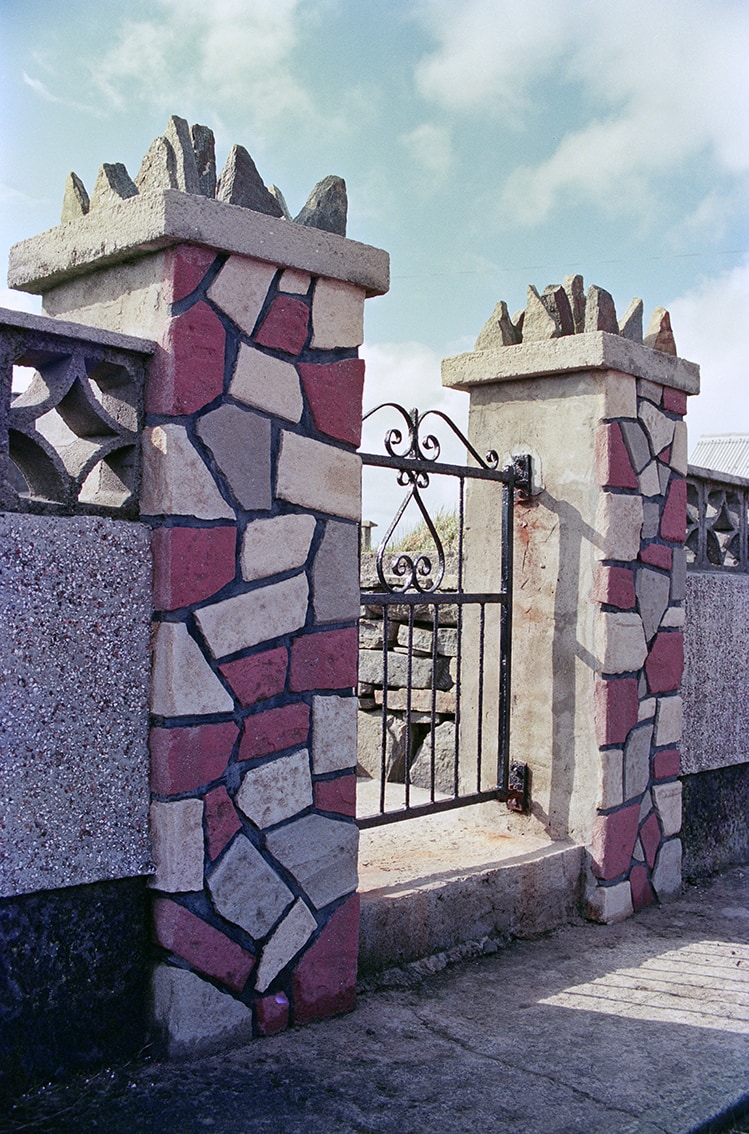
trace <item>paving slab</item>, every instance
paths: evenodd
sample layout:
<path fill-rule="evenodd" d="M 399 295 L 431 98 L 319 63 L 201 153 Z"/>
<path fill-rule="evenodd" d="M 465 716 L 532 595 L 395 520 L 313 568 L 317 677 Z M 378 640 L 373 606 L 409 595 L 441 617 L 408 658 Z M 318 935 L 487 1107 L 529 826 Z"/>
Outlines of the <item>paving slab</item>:
<path fill-rule="evenodd" d="M 488 956 L 447 968 L 436 976 L 410 984 L 405 970 L 401 985 L 361 995 L 355 1013 L 189 1062 L 131 1064 L 37 1092 L 20 1101 L 0 1122 L 3 1131 L 195 1134 L 208 1130 L 223 1134 L 302 1134 L 368 1132 L 375 1134 L 511 1132 L 518 1134 L 683 1134 L 708 1128 L 713 1131 L 733 1129 L 726 1110 L 749 1101 L 749 868 L 736 867 L 712 882 L 689 887 L 682 898 L 610 927 L 580 922 L 534 941 L 519 941 Z"/>

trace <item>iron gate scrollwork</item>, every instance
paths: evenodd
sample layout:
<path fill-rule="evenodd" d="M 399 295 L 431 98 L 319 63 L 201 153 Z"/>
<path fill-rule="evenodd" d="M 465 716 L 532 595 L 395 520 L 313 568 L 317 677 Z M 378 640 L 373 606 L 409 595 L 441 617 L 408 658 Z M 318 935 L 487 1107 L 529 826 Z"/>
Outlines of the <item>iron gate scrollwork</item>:
<path fill-rule="evenodd" d="M 530 492 L 530 457 L 518 456 L 502 469 L 496 451 L 481 456 L 451 419 L 439 409 L 419 413 L 389 401 L 366 413 L 364 422 L 385 410 L 396 416 L 397 424 L 385 432 L 383 453 L 361 452 L 363 465 L 392 471 L 405 494 L 374 555 L 362 557 L 359 697 L 360 719 L 358 824 L 363 828 L 492 799 L 505 800 L 513 810 L 524 810 L 527 798 L 526 766 L 510 762 L 510 701 L 513 547 L 513 504 Z M 447 519 L 453 531 L 449 546 L 424 495 L 435 477 L 448 477 L 457 487 L 457 503 Z M 466 568 L 466 520 L 479 492 L 484 494 L 481 525 L 474 518 L 472 539 L 483 544 L 472 576 L 492 585 L 469 589 Z M 473 462 L 463 465 L 440 460 L 442 446 L 434 431 L 440 421 Z M 410 532 L 412 546 L 395 540 L 408 509 L 420 519 L 418 534 Z M 487 548 L 487 539 L 498 541 L 496 558 Z M 496 508 L 486 494 L 499 496 Z"/>

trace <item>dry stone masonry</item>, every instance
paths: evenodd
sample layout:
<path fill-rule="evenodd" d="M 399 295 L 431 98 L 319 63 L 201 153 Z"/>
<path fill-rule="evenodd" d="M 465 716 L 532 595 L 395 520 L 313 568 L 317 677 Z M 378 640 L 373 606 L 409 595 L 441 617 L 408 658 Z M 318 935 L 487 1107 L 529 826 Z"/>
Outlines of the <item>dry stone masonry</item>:
<path fill-rule="evenodd" d="M 152 527 L 153 603 L 150 753 L 154 920 L 158 957 L 153 985 L 154 1018 L 170 1052 L 255 1034 L 270 1033 L 353 1007 L 358 943 L 357 828 L 355 824 L 356 698 L 361 405 L 365 364 L 359 358 L 365 297 L 388 289 L 387 254 L 345 239 L 345 185 L 333 177 L 317 186 L 297 222 L 289 222 L 278 190 L 266 190 L 247 151 L 236 145 L 217 179 L 211 131 L 174 117 L 149 150 L 133 182 L 121 166 L 103 166 L 88 204 L 79 178 L 69 178 L 62 226 L 13 250 L 11 281 L 43 294 L 45 309 L 60 317 L 148 335 L 157 342 L 145 381 L 139 516 Z"/>

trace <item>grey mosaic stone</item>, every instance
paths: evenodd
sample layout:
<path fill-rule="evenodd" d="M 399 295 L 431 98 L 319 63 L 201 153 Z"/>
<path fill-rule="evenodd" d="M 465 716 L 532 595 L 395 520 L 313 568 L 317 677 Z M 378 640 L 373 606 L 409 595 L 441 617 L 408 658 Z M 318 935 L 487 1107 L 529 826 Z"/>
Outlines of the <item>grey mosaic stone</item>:
<path fill-rule="evenodd" d="M 242 145 L 233 145 L 219 178 L 216 194 L 218 200 L 279 218 L 283 215 L 281 207 L 265 186 L 249 153 Z"/>
<path fill-rule="evenodd" d="M 682 782 L 671 782 L 663 784 L 655 784 L 652 791 L 655 806 L 660 818 L 661 826 L 664 836 L 668 837 L 677 833 L 681 829 L 682 821 Z"/>
<path fill-rule="evenodd" d="M 356 525 L 331 521 L 326 522 L 324 535 L 315 557 L 312 572 L 312 587 L 314 615 L 316 623 L 327 623 L 356 620 L 358 616 L 360 596 L 359 579 L 359 533 Z"/>
<path fill-rule="evenodd" d="M 650 774 L 650 752 L 653 729 L 653 724 L 644 724 L 632 730 L 627 740 L 624 751 L 624 799 L 628 800 L 636 798 L 644 792 L 648 785 Z"/>
<path fill-rule="evenodd" d="M 595 285 L 591 285 L 588 290 L 586 303 L 585 324 L 584 328 L 585 332 L 603 331 L 615 334 L 619 334 L 619 329 L 613 297 L 606 290 Z"/>
<path fill-rule="evenodd" d="M 645 346 L 676 356 L 677 350 L 671 325 L 669 311 L 659 306 L 653 313 L 643 340 Z"/>
<path fill-rule="evenodd" d="M 643 502 L 643 515 L 642 538 L 647 539 L 655 538 L 658 534 L 660 525 L 660 514 L 661 510 L 658 502 L 647 500 Z"/>
<path fill-rule="evenodd" d="M 558 320 L 547 308 L 533 285 L 528 285 L 527 299 L 523 324 L 523 342 L 554 339 L 561 335 L 561 328 Z"/>
<path fill-rule="evenodd" d="M 291 754 L 251 768 L 245 775 L 234 800 L 242 812 L 260 829 L 272 826 L 312 805 L 313 799 L 309 760 L 309 754 L 305 748 Z"/>
<path fill-rule="evenodd" d="M 641 616 L 647 641 L 650 642 L 659 627 L 665 611 L 668 605 L 670 592 L 670 580 L 668 576 L 660 572 L 642 567 L 638 572 L 636 582 L 636 591 L 639 611 Z"/>
<path fill-rule="evenodd" d="M 574 319 L 569 298 L 563 286 L 556 285 L 547 285 L 541 297 L 543 303 L 554 319 L 558 322 L 562 335 L 569 335 L 575 333 Z"/>
<path fill-rule="evenodd" d="M 358 830 L 354 823 L 333 820 L 314 814 L 302 818 L 272 832 L 267 837 L 268 850 L 294 877 L 305 892 L 316 909 L 320 909 L 340 897 L 356 889 L 358 882 L 357 862 L 358 842 Z"/>
<path fill-rule="evenodd" d="M 154 1021 L 157 1029 L 163 1033 L 168 1055 L 172 1058 L 189 1054 L 215 1046 L 246 1041 L 252 1038 L 252 1012 L 246 1006 L 189 971 L 166 965 L 158 965 L 154 972 L 152 990 Z"/>
<path fill-rule="evenodd" d="M 337 176 L 329 175 L 316 184 L 311 191 L 305 204 L 295 219 L 298 224 L 323 230 L 342 236 L 346 236 L 347 212 L 347 196 L 345 180 Z"/>
<path fill-rule="evenodd" d="M 189 126 L 186 120 L 173 114 L 168 121 L 164 136 L 174 155 L 175 165 L 175 188 L 186 193 L 195 194 L 199 193 L 199 180 L 195 154 Z"/>
<path fill-rule="evenodd" d="M 154 139 L 142 160 L 140 168 L 135 178 L 135 184 L 139 191 L 145 192 L 176 188 L 175 156 L 171 146 L 162 135 Z"/>
<path fill-rule="evenodd" d="M 245 509 L 269 509 L 272 502 L 271 475 L 271 425 L 267 418 L 233 405 L 224 404 L 199 419 L 197 426 L 198 434 L 211 451 L 236 500 Z"/>
<path fill-rule="evenodd" d="M 383 723 L 382 712 L 378 710 L 373 712 L 359 712 L 357 718 L 357 762 L 360 769 L 372 778 L 379 778 L 381 773 L 382 757 L 382 731 Z M 386 715 L 385 752 L 386 780 L 403 780 L 407 747 L 407 731 L 405 723 L 402 719 L 391 714 Z"/>
<path fill-rule="evenodd" d="M 137 187 L 130 177 L 123 163 L 104 163 L 99 170 L 90 199 L 90 211 L 106 208 L 122 200 L 138 195 Z"/>
<path fill-rule="evenodd" d="M 235 839 L 217 866 L 206 879 L 215 906 L 220 915 L 244 929 L 255 939 L 260 939 L 268 933 L 292 901 L 293 894 L 259 852 L 241 833 Z"/>
<path fill-rule="evenodd" d="M 491 315 L 477 337 L 474 350 L 483 350 L 500 346 L 515 345 L 522 341 L 521 333 L 511 320 L 506 303 L 500 300 L 496 305 Z"/>
<path fill-rule="evenodd" d="M 384 678 L 384 664 L 382 651 L 369 651 L 361 650 L 359 658 L 359 680 L 376 685 L 382 685 Z M 408 659 L 405 653 L 397 653 L 390 651 L 388 655 L 388 685 L 397 688 L 405 688 L 409 685 Z M 433 676 L 432 658 L 414 657 L 411 662 L 411 685 L 415 689 L 431 688 Z M 435 669 L 435 685 L 438 690 L 447 691 L 452 687 L 452 680 L 449 673 L 449 659 L 437 657 Z"/>
<path fill-rule="evenodd" d="M 455 786 L 454 775 L 456 754 L 455 749 L 455 723 L 447 720 L 433 729 L 434 745 L 435 791 L 452 794 Z M 429 790 L 431 786 L 432 734 L 426 736 L 418 750 L 410 770 L 410 779 L 412 784 Z"/>
<path fill-rule="evenodd" d="M 283 193 L 279 187 L 272 183 L 268 188 L 269 193 L 273 196 L 281 209 L 283 218 L 289 221 L 293 219 Z"/>
<path fill-rule="evenodd" d="M 664 899 L 676 896 L 681 892 L 682 884 L 682 874 L 681 870 L 682 858 L 682 845 L 680 839 L 674 838 L 663 844 L 659 851 L 652 877 L 653 886 L 659 899 Z"/>
<path fill-rule="evenodd" d="M 675 424 L 673 419 L 666 417 L 651 401 L 642 401 L 639 410 L 639 417 L 647 432 L 651 443 L 653 455 L 657 455 L 672 442 Z"/>
<path fill-rule="evenodd" d="M 70 172 L 66 179 L 61 215 L 61 223 L 78 219 L 89 212 L 90 202 L 88 194 L 82 181 L 75 172 Z"/>
<path fill-rule="evenodd" d="M 651 460 L 651 453 L 646 434 L 639 423 L 631 421 L 622 421 L 621 430 L 635 471 L 639 474 Z"/>
<path fill-rule="evenodd" d="M 195 123 L 191 129 L 192 144 L 195 157 L 198 179 L 198 194 L 210 198 L 215 197 L 217 180 L 215 149 L 215 140 L 213 132 L 209 127 Z"/>
<path fill-rule="evenodd" d="M 686 590 L 686 573 L 687 569 L 686 548 L 678 548 L 673 550 L 671 581 L 671 602 L 677 602 L 681 601 L 685 598 Z"/>
<path fill-rule="evenodd" d="M 265 991 L 276 976 L 307 942 L 317 928 L 316 919 L 304 902 L 299 898 L 266 944 L 256 974 L 256 989 L 261 992 Z"/>
<path fill-rule="evenodd" d="M 618 325 L 619 333 L 621 336 L 635 342 L 642 343 L 643 337 L 643 301 L 639 298 L 633 298 Z"/>
<path fill-rule="evenodd" d="M 313 756 L 313 769 L 316 775 L 355 767 L 357 759 L 357 702 L 354 697 L 326 696 L 316 696 L 312 698 Z"/>
<path fill-rule="evenodd" d="M 99 517 L 58 518 L 6 513 L 0 517 L 0 808 L 0 897 L 149 873 L 147 724 L 150 663 L 150 535 L 147 526 Z"/>

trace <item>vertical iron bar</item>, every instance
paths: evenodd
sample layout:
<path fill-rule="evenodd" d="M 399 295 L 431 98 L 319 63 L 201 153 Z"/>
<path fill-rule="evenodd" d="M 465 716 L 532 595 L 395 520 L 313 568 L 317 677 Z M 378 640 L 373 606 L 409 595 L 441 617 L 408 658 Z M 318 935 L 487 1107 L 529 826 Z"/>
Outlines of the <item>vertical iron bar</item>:
<path fill-rule="evenodd" d="M 430 799 L 433 803 L 435 799 L 435 790 L 436 740 L 435 734 L 436 726 L 436 710 L 437 684 L 436 680 L 438 649 L 438 605 L 433 602 L 432 629 L 432 672 L 430 718 Z"/>
<path fill-rule="evenodd" d="M 479 631 L 479 663 L 477 709 L 477 749 L 476 790 L 481 791 L 481 779 L 483 744 L 483 711 L 484 687 L 485 630 L 486 604 L 482 601 L 479 605 L 480 616 Z"/>
<path fill-rule="evenodd" d="M 462 646 L 463 608 L 460 602 L 457 606 L 457 644 L 455 694 L 455 724 L 454 757 L 453 796 L 457 798 L 459 794 L 460 754 L 461 696 L 462 668 Z M 463 573 L 464 563 L 464 528 L 465 506 L 465 478 L 461 476 L 459 480 L 458 554 L 458 561 L 457 594 L 463 594 L 464 577 Z"/>
<path fill-rule="evenodd" d="M 388 616 L 388 605 L 384 603 L 382 607 L 383 617 L 383 686 L 382 709 L 381 754 L 380 795 L 380 814 L 385 813 L 385 804 L 387 769 L 387 700 L 388 678 L 388 641 L 389 637 Z"/>
<path fill-rule="evenodd" d="M 501 579 L 500 586 L 505 597 L 500 612 L 499 723 L 497 779 L 499 786 L 506 789 L 508 785 L 510 756 L 509 746 L 511 701 L 511 663 L 513 555 L 515 477 L 511 475 L 509 481 L 502 486 Z"/>
<path fill-rule="evenodd" d="M 408 643 L 407 666 L 406 709 L 406 727 L 405 740 L 404 803 L 407 812 L 410 806 L 410 797 L 411 723 L 413 679 L 413 656 L 414 608 L 411 604 L 408 608 Z"/>

